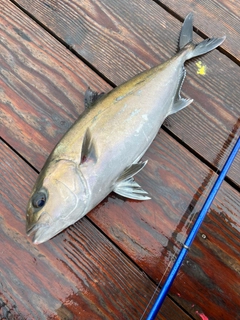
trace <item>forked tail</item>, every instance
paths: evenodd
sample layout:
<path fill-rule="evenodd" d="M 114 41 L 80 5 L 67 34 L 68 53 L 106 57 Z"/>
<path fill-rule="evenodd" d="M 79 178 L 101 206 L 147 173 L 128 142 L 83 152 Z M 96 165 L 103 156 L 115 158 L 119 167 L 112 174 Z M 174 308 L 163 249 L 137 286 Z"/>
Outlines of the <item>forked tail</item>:
<path fill-rule="evenodd" d="M 204 40 L 195 46 L 192 41 L 193 25 L 193 14 L 189 13 L 185 19 L 180 33 L 179 44 L 179 49 L 181 49 L 190 44 L 192 44 L 192 49 L 187 56 L 186 59 L 190 59 L 197 56 L 207 53 L 211 51 L 217 47 L 222 44 L 226 37 L 225 36 L 220 38 L 209 38 Z"/>

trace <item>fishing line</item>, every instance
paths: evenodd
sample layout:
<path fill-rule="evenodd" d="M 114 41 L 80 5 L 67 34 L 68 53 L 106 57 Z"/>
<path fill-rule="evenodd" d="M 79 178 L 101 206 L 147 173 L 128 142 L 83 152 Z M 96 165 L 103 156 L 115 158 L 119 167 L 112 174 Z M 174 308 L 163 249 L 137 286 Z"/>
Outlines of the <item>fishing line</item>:
<path fill-rule="evenodd" d="M 239 148 L 240 142 L 238 135 L 236 135 L 236 139 L 232 140 L 236 140 L 234 146 L 229 155 L 225 153 L 221 160 L 224 164 L 220 173 L 215 179 L 211 179 L 211 181 L 200 196 L 203 199 L 195 203 L 201 208 L 200 213 L 197 210 L 190 218 L 188 223 L 187 221 L 188 226 L 185 230 L 184 234 L 181 236 L 181 240 L 180 242 L 183 246 L 179 251 L 174 253 L 167 266 L 162 276 L 141 317 L 140 320 L 142 320 L 151 303 L 159 288 L 162 281 L 170 267 L 171 263 L 175 268 L 174 263 L 176 263 L 176 256 L 178 255 L 177 259 L 181 260 L 181 264 L 177 266 L 179 269 L 187 252 L 194 239 L 193 235 L 195 230 L 195 235 L 200 227 L 206 214 L 209 209 L 219 189 L 221 184 L 237 153 Z M 149 315 L 148 319 L 153 319 L 152 316 L 156 316 L 160 307 L 157 308 L 157 303 L 162 303 L 166 296 L 169 288 L 175 278 L 174 276 L 168 284 L 166 284 L 168 277 L 165 283 L 167 288 L 169 284 L 168 290 L 163 286 L 162 290 L 165 289 L 164 293 L 160 292 L 161 296 L 159 295 Z M 190 232 L 191 233 L 187 232 L 191 225 L 194 219 L 195 221 Z M 216 175 L 219 170 L 217 169 L 212 171 L 211 177 L 215 173 Z M 205 206 L 207 207 L 208 204 L 209 206 L 205 214 L 202 212 Z M 208 196 L 202 197 L 204 192 Z M 200 221 L 197 221 L 201 214 L 202 214 Z M 170 272 L 174 273 L 177 270 L 171 270 Z M 195 217 L 198 213 L 199 215 L 196 220 Z M 210 186 L 211 188 L 210 194 L 209 192 Z M 210 201 L 211 195 L 213 197 Z M 204 201 L 204 204 L 201 203 Z"/>
<path fill-rule="evenodd" d="M 179 247 L 178 251 L 175 251 L 175 252 L 172 256 L 162 276 L 151 297 L 146 307 L 143 312 L 141 317 L 140 320 L 143 320 L 143 318 L 145 315 L 147 311 L 155 296 L 159 290 L 161 284 L 163 279 L 169 270 L 171 266 L 174 262 L 181 249 Z M 184 241 L 187 237 L 187 232 L 191 225 L 197 213 L 198 212 L 194 213 L 187 224 L 187 226 L 184 233 L 183 233 L 179 242 L 182 246 L 184 243 Z"/>
<path fill-rule="evenodd" d="M 140 319 L 141 320 L 143 320 L 143 318 L 147 311 L 154 297 L 158 291 L 162 282 L 163 279 L 176 259 L 176 258 L 179 253 L 181 249 L 180 247 L 172 256 L 162 276 L 149 301 Z M 196 211 L 195 213 L 190 215 L 190 217 L 188 217 L 187 222 L 184 233 L 182 234 L 180 240 L 178 241 L 182 246 L 187 237 L 187 234 L 191 226 L 194 219 L 198 212 Z M 208 192 L 211 186 L 213 185 L 214 181 L 211 181 L 205 190 L 206 194 L 208 194 Z M 203 200 L 200 200 L 200 205 L 201 207 L 201 202 L 203 202 Z M 219 170 L 215 169 L 217 171 L 212 171 L 215 173 Z"/>

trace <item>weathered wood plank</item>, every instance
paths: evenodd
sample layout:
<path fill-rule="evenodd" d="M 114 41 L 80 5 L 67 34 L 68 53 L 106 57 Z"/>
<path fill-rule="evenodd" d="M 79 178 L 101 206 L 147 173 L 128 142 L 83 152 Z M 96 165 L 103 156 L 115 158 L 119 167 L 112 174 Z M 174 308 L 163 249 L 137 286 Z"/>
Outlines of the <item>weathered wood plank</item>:
<path fill-rule="evenodd" d="M 0 23 L 1 32 L 0 67 L 1 74 L 0 79 L 0 100 L 1 106 L 0 110 L 1 128 L 0 135 L 29 161 L 34 163 L 35 167 L 40 170 L 46 157 L 51 149 L 83 110 L 84 93 L 89 85 L 97 91 L 106 91 L 112 89 L 78 59 L 57 42 L 13 5 L 8 1 L 0 3 L 1 18 Z"/>
<path fill-rule="evenodd" d="M 149 185 L 148 172 L 138 177 L 138 181 L 147 189 L 148 188 L 152 197 L 152 201 L 141 203 L 129 200 L 124 202 L 121 197 L 110 196 L 88 216 L 134 260 L 138 265 L 157 281 L 161 278 L 167 267 L 170 259 L 177 253 L 177 249 L 184 238 L 194 213 L 198 211 L 202 204 L 203 198 L 198 199 L 204 189 L 206 194 L 214 176 L 212 172 L 208 172 L 204 166 L 197 166 L 195 158 L 184 159 L 184 149 L 179 148 L 166 134 L 162 134 L 161 153 L 147 154 L 150 159 L 150 172 L 161 177 L 161 181 L 155 181 L 155 184 Z M 198 320 L 197 313 L 203 313 L 211 319 L 235 319 L 239 311 L 238 299 L 239 291 L 235 284 L 239 281 L 239 214 L 239 194 L 231 188 L 226 183 L 216 201 L 201 231 L 206 235 L 207 239 L 203 239 L 200 234 L 187 259 L 175 282 L 171 292 L 174 297 Z M 24 180 L 21 176 L 23 171 L 27 178 L 30 174 L 13 158 L 9 164 L 9 155 L 7 160 L 10 171 L 2 177 L 1 183 L 7 196 L 6 205 L 15 206 L 21 211 L 21 229 L 15 234 L 11 229 L 11 236 L 26 240 L 24 226 L 24 209 L 33 179 L 29 182 L 28 187 L 21 185 L 17 190 L 7 181 L 8 189 L 3 183 L 11 178 L 13 183 Z M 59 239 L 59 248 L 51 252 L 51 256 L 63 262 L 63 257 L 59 258 L 58 249 L 64 252 L 69 256 L 68 238 L 70 234 L 76 255 L 70 259 L 77 264 L 76 260 L 82 260 L 82 242 L 86 243 L 86 250 L 92 254 L 94 247 L 89 240 L 84 240 L 78 233 L 86 230 L 86 234 L 93 236 L 85 225 L 85 219 L 81 223 L 68 229 L 60 235 L 46 244 L 55 246 L 55 239 Z M 12 214 L 19 215 L 8 211 L 5 216 L 12 223 Z M 21 192 L 26 189 L 26 195 L 20 197 Z M 81 273 L 82 282 L 87 275 Z M 170 141 L 173 145 L 172 150 L 168 148 Z M 28 241 L 28 249 L 32 246 Z M 93 274 L 98 272 L 95 268 Z M 87 263 L 84 259 L 84 267 Z M 223 306 L 222 300 L 226 301 Z M 12 194 L 11 190 L 17 193 Z M 14 230 L 18 229 L 13 225 Z M 173 156 L 178 154 L 178 158 Z M 226 294 L 229 298 L 225 298 Z"/>
<path fill-rule="evenodd" d="M 240 5 L 239 1 L 230 0 L 206 0 L 196 1 L 188 0 L 184 2 L 184 7 L 179 1 L 173 0 L 159 0 L 160 5 L 163 4 L 168 8 L 173 11 L 178 15 L 184 17 L 188 14 L 189 11 L 193 12 L 195 17 L 194 26 L 200 30 L 205 34 L 209 36 L 215 36 L 216 32 L 223 35 L 226 35 L 226 40 L 222 46 L 227 52 L 233 56 L 240 62 L 240 45 L 239 41 L 240 35 Z"/>
<path fill-rule="evenodd" d="M 235 192 L 230 194 L 228 185 L 224 183 L 217 196 L 201 228 L 193 247 L 188 255 L 178 276 L 174 290 L 176 299 L 181 305 L 190 308 L 195 312 L 206 316 L 207 318 L 202 317 L 202 319 L 239 319 L 240 311 L 240 306 L 237 301 L 240 297 L 239 285 L 240 281 L 239 247 L 240 245 L 239 230 L 240 224 L 239 220 L 240 212 L 239 193 Z M 200 313 L 196 303 L 183 298 L 188 294 L 186 290 L 195 290 L 198 289 L 198 299 L 204 301 L 206 292 L 212 297 Z M 193 279 L 191 287 L 184 286 L 183 291 L 186 295 L 178 294 L 182 288 L 181 284 L 185 282 L 189 276 Z M 231 305 L 233 299 L 237 299 L 233 305 Z M 237 213 L 237 216 L 233 213 L 235 209 Z M 209 311 L 214 309 L 214 312 Z M 229 302 L 231 306 L 229 309 Z"/>
<path fill-rule="evenodd" d="M 23 7 L 48 28 L 115 84 L 119 84 L 139 72 L 165 60 L 175 54 L 181 23 L 154 2 L 145 0 L 131 1 L 130 5 L 128 1 L 101 0 L 97 2 L 89 0 L 84 2 L 59 0 L 58 2 L 17 0 L 17 3 Z M 216 50 L 211 53 L 198 59 L 187 67 L 188 74 L 183 89 L 183 94 L 194 99 L 192 106 L 169 118 L 167 125 L 170 130 L 198 154 L 219 168 L 223 165 L 225 151 L 233 146 L 233 136 L 237 130 L 239 135 L 239 109 L 240 91 L 231 89 L 240 87 L 240 81 L 238 67 L 224 55 Z M 240 178 L 238 174 L 238 168 L 234 165 L 231 172 L 231 179 L 240 186 Z M 200 61 L 207 68 L 205 76 L 197 74 L 198 68 L 195 63 Z M 34 37 L 30 31 L 28 25 L 23 24 L 22 29 L 26 34 L 30 33 L 32 41 L 35 42 Z M 215 28 L 208 35 L 222 36 L 223 31 Z M 200 15 L 202 25 L 209 25 L 208 17 Z M 191 5 L 184 6 L 185 10 L 192 11 Z M 6 20 L 13 10 L 9 13 L 5 12 Z M 199 42 L 200 38 L 195 36 L 195 40 Z M 76 74 L 81 74 L 81 68 Z M 227 15 L 224 21 L 227 23 Z"/>
<path fill-rule="evenodd" d="M 85 218 L 56 237 L 52 241 L 42 245 L 34 246 L 26 235 L 25 230 L 25 208 L 31 188 L 37 174 L 0 141 L 0 203 L 1 207 L 0 220 L 0 250 L 1 254 L 0 265 L 0 318 L 15 319 L 135 319 L 139 319 L 148 303 L 156 287 L 144 273 L 140 270 Z M 157 319 L 170 319 L 175 320 L 180 313 L 181 319 L 190 320 L 188 316 L 168 298 L 164 307 Z"/>
<path fill-rule="evenodd" d="M 148 167 L 138 178 L 145 189 L 149 190 L 153 198 L 152 202 L 142 203 L 137 203 L 133 201 L 123 201 L 123 199 L 112 196 L 107 198 L 91 215 L 92 220 L 96 215 L 100 216 L 95 219 L 100 227 L 104 229 L 104 224 L 106 224 L 107 233 L 116 243 L 124 248 L 129 256 L 133 257 L 135 261 L 146 268 L 147 272 L 153 276 L 156 280 L 159 279 L 166 268 L 167 263 L 176 250 L 179 238 L 186 228 L 188 217 L 199 209 L 200 203 L 197 201 L 199 197 L 197 190 L 200 184 L 199 194 L 210 178 L 210 182 L 213 177 L 208 176 L 208 172 L 207 168 L 202 166 L 187 152 L 161 131 L 160 137 L 157 138 L 153 146 L 146 155 L 150 160 Z M 60 76 L 66 71 L 66 77 L 70 83 L 71 76 L 76 76 L 72 70 L 78 65 L 76 64 L 71 65 L 72 59 L 65 69 L 63 61 L 71 59 L 71 55 L 68 56 L 64 50 L 37 28 L 29 20 L 24 26 L 24 16 L 19 13 L 19 26 L 23 25 L 24 34 L 18 27 L 19 37 L 12 30 L 12 26 L 10 22 L 14 17 L 14 10 L 12 7 L 11 16 L 4 15 L 8 22 L 8 28 L 3 38 L 5 47 L 6 47 L 7 32 L 9 32 L 8 39 L 12 40 L 13 46 L 11 46 L 12 51 L 15 47 L 23 62 L 21 71 L 24 71 L 25 61 L 28 56 L 37 57 L 33 60 L 36 64 L 39 59 L 47 64 L 45 52 L 38 50 L 42 45 L 51 44 L 56 48 L 54 53 L 50 54 L 51 50 L 46 46 L 44 49 L 49 51 L 49 56 L 52 56 L 55 63 L 53 70 L 57 69 L 55 80 L 47 82 L 48 86 L 44 86 L 43 94 L 41 96 L 44 101 L 49 94 L 53 102 L 48 109 L 45 102 L 42 104 L 45 111 L 41 114 L 41 108 L 37 109 L 39 112 L 35 118 L 30 118 L 25 109 L 18 106 L 19 101 L 24 102 L 30 98 L 29 106 L 34 102 L 34 108 L 30 109 L 33 113 L 37 105 L 34 99 L 38 99 L 41 92 L 44 81 L 39 77 L 30 88 L 34 92 L 34 87 L 38 85 L 36 95 L 33 99 L 30 94 L 30 90 L 24 95 L 21 85 L 23 81 L 17 83 L 18 77 L 17 72 L 9 77 L 8 68 L 5 69 L 2 74 L 15 81 L 11 81 L 7 89 L 15 84 L 15 90 L 9 91 L 8 95 L 2 95 L 4 103 L 7 102 L 9 106 L 14 105 L 15 113 L 19 115 L 16 121 L 16 125 L 18 125 L 18 118 L 28 119 L 32 125 L 32 129 L 26 130 L 24 124 L 20 127 L 22 130 L 22 135 L 14 136 L 17 132 L 16 128 L 11 133 L 12 140 L 18 150 L 17 138 L 20 138 L 22 145 L 22 149 L 28 149 L 29 159 L 32 164 L 43 162 L 53 146 L 57 137 L 51 130 L 54 121 L 53 116 L 55 114 L 53 108 L 60 105 L 59 109 L 63 115 L 60 121 L 72 121 L 71 110 L 76 110 L 77 103 L 70 106 L 69 110 L 61 101 L 54 91 L 57 87 L 57 83 L 63 81 Z M 200 296 L 200 301 L 194 296 L 188 297 L 193 294 L 193 287 L 197 284 L 193 275 L 189 278 L 186 274 L 188 292 L 182 297 L 182 301 L 191 301 L 187 306 L 188 309 L 197 320 L 199 317 L 196 312 L 204 312 L 208 315 L 208 299 L 212 299 L 211 304 L 217 308 L 219 303 L 226 293 L 222 287 L 223 281 L 220 284 L 220 297 L 215 294 L 211 297 L 212 291 L 208 292 L 208 281 L 203 282 L 205 297 Z M 227 190 L 226 210 L 224 208 L 221 220 L 220 230 L 224 245 L 228 245 L 228 232 L 236 238 L 236 231 L 231 223 L 235 218 L 238 224 L 239 214 L 238 208 L 239 202 L 235 197 L 236 192 L 231 188 Z M 221 265 L 227 266 L 229 262 L 221 251 L 226 252 L 222 248 L 218 249 L 213 242 L 210 246 L 214 246 L 213 252 L 220 252 Z M 40 139 L 37 148 L 34 142 L 23 140 L 29 137 L 34 138 L 34 129 L 39 120 L 40 125 L 35 134 Z M 36 33 L 36 37 L 44 38 L 44 40 L 35 39 L 32 45 L 27 40 L 27 45 L 22 45 L 23 39 L 20 37 L 27 37 L 30 35 L 33 40 Z M 47 74 L 51 69 L 50 65 L 44 69 L 41 65 L 36 68 L 42 70 L 43 74 Z M 237 304 L 232 299 L 234 307 L 230 306 L 229 309 L 235 317 Z M 14 91 L 18 92 L 15 103 L 9 104 L 9 98 L 14 97 Z M 42 149 L 44 154 L 39 161 L 34 151 L 38 148 L 39 155 Z M 42 115 L 47 114 L 48 124 L 40 122 Z M 58 52 L 63 53 L 64 59 L 60 60 L 60 66 L 58 69 L 58 61 L 60 54 L 55 56 Z M 68 86 L 61 85 L 61 91 L 66 95 Z M 48 128 L 48 138 L 44 137 L 44 125 Z M 234 284 L 237 275 L 233 273 L 230 283 Z M 224 307 L 220 306 L 217 314 L 224 313 Z M 173 288 L 173 290 L 180 288 L 182 291 L 183 283 L 181 280 L 179 286 Z M 207 262 L 203 259 L 204 266 L 200 265 L 198 269 L 203 270 Z M 236 266 L 235 247 L 234 245 L 233 261 Z M 210 274 L 215 273 L 214 265 L 211 265 Z M 15 72 L 19 64 L 13 64 L 12 69 Z M 192 311 L 190 303 L 195 303 L 196 309 Z M 25 85 L 24 89 L 28 91 L 29 81 Z M 218 284 L 214 282 L 215 286 L 213 289 L 217 291 Z M 226 221 L 224 215 L 229 215 L 230 219 Z M 3 133 L 4 135 L 8 124 L 7 121 Z M 197 205 L 192 213 L 192 208 L 197 202 Z M 233 291 L 231 291 L 229 296 L 233 297 Z M 22 96 L 27 98 L 18 101 Z M 69 75 L 67 71 L 69 67 L 71 75 Z M 159 173 L 161 173 L 161 181 L 159 181 Z M 213 307 L 211 311 L 213 315 L 215 310 Z M 210 235 L 213 240 L 215 233 Z M 233 202 L 238 203 L 234 208 Z M 160 260 L 161 265 L 158 270 L 159 262 Z M 77 102 L 77 97 L 72 99 Z M 35 70 L 31 66 L 30 71 Z M 16 36 L 18 41 L 15 44 Z M 23 55 L 19 49 L 23 50 Z M 32 63 L 30 59 L 28 65 Z M 183 160 L 179 164 L 179 159 Z M 181 294 L 178 289 L 177 294 Z M 12 56 L 16 59 L 17 55 Z M 22 21 L 20 25 L 20 17 Z M 28 29 L 27 25 L 32 29 Z M 11 123 L 11 119 L 7 120 Z M 219 215 L 221 211 L 217 211 Z M 26 30 L 31 33 L 26 33 Z"/>
<path fill-rule="evenodd" d="M 215 174 L 190 156 L 186 158 L 186 152 L 165 134 L 161 132 L 161 143 L 155 143 L 154 147 L 149 149 L 144 158 L 149 159 L 147 168 L 137 177 L 138 181 L 151 195 L 151 201 L 142 203 L 129 200 L 125 201 L 113 195 L 109 197 L 99 206 L 88 215 L 113 241 L 117 241 L 122 250 L 128 253 L 141 268 L 154 279 L 160 280 L 170 261 L 177 253 L 189 230 L 190 223 L 195 215 L 202 207 L 204 200 L 216 178 Z M 180 294 L 179 303 L 185 307 L 192 316 L 196 317 L 197 312 L 203 313 L 210 319 L 235 319 L 240 312 L 240 308 L 237 300 L 240 293 L 236 286 L 240 279 L 239 246 L 240 197 L 237 191 L 225 183 L 219 193 L 185 263 L 185 267 L 181 270 L 170 292 L 177 298 Z M 201 238 L 201 233 L 206 234 L 207 240 Z"/>

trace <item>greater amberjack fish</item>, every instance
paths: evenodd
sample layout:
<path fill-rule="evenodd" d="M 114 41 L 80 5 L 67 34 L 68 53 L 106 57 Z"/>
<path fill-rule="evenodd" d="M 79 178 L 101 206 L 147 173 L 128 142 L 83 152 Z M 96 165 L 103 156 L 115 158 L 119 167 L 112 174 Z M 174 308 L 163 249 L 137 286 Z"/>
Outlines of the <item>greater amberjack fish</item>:
<path fill-rule="evenodd" d="M 28 204 L 26 219 L 27 235 L 35 233 L 33 240 L 35 244 L 45 242 L 84 216 L 107 196 L 111 191 L 128 198 L 142 200 L 150 199 L 148 195 L 133 178 L 147 163 L 140 160 L 157 134 L 161 125 L 166 117 L 188 106 L 193 100 L 181 98 L 180 92 L 186 73 L 184 66 L 185 61 L 208 52 L 219 46 L 226 37 L 207 39 L 196 45 L 192 41 L 192 13 L 186 17 L 181 30 L 179 44 L 179 52 L 173 57 L 164 63 L 139 74 L 106 94 L 98 94 L 88 89 L 85 95 L 85 110 L 57 145 L 50 155 L 37 179 Z"/>

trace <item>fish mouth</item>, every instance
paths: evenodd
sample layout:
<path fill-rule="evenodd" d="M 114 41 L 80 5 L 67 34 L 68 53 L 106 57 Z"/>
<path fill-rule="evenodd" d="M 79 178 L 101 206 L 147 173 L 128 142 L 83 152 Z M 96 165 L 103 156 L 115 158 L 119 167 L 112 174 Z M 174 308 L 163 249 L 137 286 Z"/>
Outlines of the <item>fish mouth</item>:
<path fill-rule="evenodd" d="M 49 240 L 54 237 L 65 229 L 66 229 L 67 226 L 63 226 L 60 228 L 53 229 L 50 224 L 46 223 L 42 223 L 36 222 L 34 225 L 27 229 L 27 236 L 34 234 L 32 241 L 33 243 L 37 245 L 45 242 Z"/>
<path fill-rule="evenodd" d="M 50 237 L 48 238 L 44 237 L 45 231 L 48 227 L 49 229 L 49 224 L 45 223 L 35 223 L 35 224 L 31 226 L 31 227 L 27 229 L 27 236 L 34 234 L 33 239 L 34 240 L 32 240 L 34 244 L 39 244 L 44 242 L 50 239 Z"/>
<path fill-rule="evenodd" d="M 28 236 L 29 236 L 35 232 L 41 225 L 36 223 L 32 225 L 33 226 L 28 227 L 26 231 L 27 235 Z"/>

